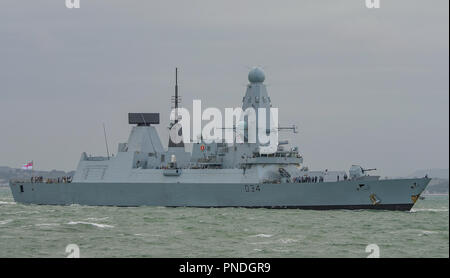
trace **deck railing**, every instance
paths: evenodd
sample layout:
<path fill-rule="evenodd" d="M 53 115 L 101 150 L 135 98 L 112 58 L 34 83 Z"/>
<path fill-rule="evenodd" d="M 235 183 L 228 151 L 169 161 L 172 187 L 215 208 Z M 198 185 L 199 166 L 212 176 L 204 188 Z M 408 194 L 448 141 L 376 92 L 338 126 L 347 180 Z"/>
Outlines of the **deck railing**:
<path fill-rule="evenodd" d="M 45 178 L 41 176 L 35 176 L 37 177 L 33 177 L 26 179 L 11 179 L 10 182 L 13 183 L 44 183 L 48 184 L 59 183 L 71 183 L 73 178 L 74 177 L 68 176 L 66 176 L 54 178 Z"/>

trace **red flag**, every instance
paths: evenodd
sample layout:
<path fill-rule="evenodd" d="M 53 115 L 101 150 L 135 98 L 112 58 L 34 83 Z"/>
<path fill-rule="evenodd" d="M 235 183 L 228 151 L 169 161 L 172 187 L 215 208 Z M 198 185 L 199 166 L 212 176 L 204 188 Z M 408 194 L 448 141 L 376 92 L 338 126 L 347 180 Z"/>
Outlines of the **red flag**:
<path fill-rule="evenodd" d="M 33 161 L 29 162 L 28 162 L 22 166 L 22 169 L 27 170 L 32 170 L 33 166 Z"/>

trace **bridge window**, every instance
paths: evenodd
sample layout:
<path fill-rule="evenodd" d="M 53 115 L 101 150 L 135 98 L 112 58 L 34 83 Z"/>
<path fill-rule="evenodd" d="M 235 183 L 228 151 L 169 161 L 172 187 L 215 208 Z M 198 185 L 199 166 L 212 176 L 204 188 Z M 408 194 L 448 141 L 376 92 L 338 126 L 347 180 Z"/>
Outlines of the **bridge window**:
<path fill-rule="evenodd" d="M 24 190 L 23 185 L 20 185 L 20 192 L 22 192 L 23 194 Z"/>

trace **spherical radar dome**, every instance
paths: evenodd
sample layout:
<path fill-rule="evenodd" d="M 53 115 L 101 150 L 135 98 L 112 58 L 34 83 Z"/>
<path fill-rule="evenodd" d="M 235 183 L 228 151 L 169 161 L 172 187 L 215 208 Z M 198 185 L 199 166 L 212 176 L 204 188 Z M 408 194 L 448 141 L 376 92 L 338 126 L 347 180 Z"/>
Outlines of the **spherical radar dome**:
<path fill-rule="evenodd" d="M 264 82 L 265 78 L 265 74 L 264 73 L 260 68 L 256 67 L 255 67 L 249 72 L 248 76 L 248 80 L 252 83 L 257 83 Z"/>

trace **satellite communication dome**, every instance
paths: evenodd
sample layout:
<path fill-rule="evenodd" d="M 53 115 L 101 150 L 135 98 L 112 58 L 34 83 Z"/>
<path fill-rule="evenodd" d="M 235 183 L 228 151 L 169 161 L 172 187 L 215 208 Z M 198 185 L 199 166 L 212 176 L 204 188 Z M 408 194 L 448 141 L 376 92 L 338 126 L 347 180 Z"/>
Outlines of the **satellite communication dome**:
<path fill-rule="evenodd" d="M 256 67 L 255 67 L 249 72 L 248 76 L 248 80 L 252 83 L 260 83 L 264 82 L 265 78 L 265 74 L 264 73 L 260 68 Z"/>

